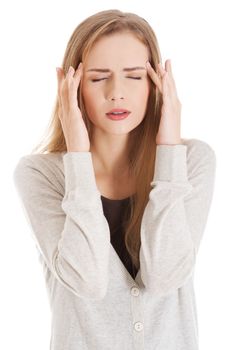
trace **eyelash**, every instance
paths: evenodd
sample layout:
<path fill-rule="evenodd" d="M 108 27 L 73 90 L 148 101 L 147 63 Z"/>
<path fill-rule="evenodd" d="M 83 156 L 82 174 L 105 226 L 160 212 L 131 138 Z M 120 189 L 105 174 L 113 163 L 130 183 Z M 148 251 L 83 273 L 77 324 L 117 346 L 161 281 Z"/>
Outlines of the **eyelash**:
<path fill-rule="evenodd" d="M 108 78 L 102 78 L 100 79 L 93 79 L 91 80 L 92 82 L 96 82 L 107 79 Z M 139 77 L 126 77 L 128 78 L 137 80 L 141 80 L 143 78 Z"/>

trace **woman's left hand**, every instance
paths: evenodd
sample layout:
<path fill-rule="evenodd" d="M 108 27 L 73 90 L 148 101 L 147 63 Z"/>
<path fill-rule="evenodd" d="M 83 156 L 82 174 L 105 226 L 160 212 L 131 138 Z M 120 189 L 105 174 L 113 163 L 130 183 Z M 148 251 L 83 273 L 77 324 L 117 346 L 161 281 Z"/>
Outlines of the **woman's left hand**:
<path fill-rule="evenodd" d="M 157 74 L 151 65 L 146 64 L 148 74 L 160 92 L 163 96 L 163 103 L 161 111 L 161 118 L 158 132 L 156 136 L 156 144 L 173 145 L 178 144 L 182 144 L 181 137 L 180 127 L 181 117 L 181 108 L 182 106 L 178 98 L 175 83 L 172 72 L 170 59 L 165 61 L 165 70 L 159 62 L 158 67 L 158 72 Z"/>

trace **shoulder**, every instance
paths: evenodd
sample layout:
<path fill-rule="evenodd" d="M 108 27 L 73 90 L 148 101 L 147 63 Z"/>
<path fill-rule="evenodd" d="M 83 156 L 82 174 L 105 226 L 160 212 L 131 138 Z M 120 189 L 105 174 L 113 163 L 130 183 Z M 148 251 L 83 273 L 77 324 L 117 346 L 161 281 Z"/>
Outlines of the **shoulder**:
<path fill-rule="evenodd" d="M 21 186 L 21 184 L 26 184 L 40 183 L 40 181 L 46 181 L 55 187 L 58 191 L 63 191 L 64 187 L 63 180 L 64 176 L 63 165 L 63 154 L 66 152 L 53 152 L 55 153 L 34 154 L 30 154 L 22 156 L 17 162 L 13 172 L 13 180 L 17 186 Z"/>
<path fill-rule="evenodd" d="M 187 159 L 188 179 L 196 178 L 202 180 L 203 178 L 210 182 L 214 181 L 216 169 L 216 154 L 214 148 L 210 144 L 205 141 L 198 139 L 193 138 L 191 139 L 182 139 L 182 143 L 187 146 Z"/>
<path fill-rule="evenodd" d="M 216 162 L 216 154 L 214 149 L 210 144 L 203 140 L 192 138 L 188 139 L 182 138 L 182 143 L 187 146 L 187 157 L 190 161 L 192 157 L 194 160 L 198 159 L 196 160 L 207 158 L 205 159 L 210 159 L 210 161 Z"/>
<path fill-rule="evenodd" d="M 214 149 L 210 144 L 203 140 L 195 138 L 182 138 L 182 143 L 188 146 L 188 150 L 194 149 L 198 149 L 200 150 L 202 149 L 206 151 L 211 153 L 215 153 Z"/>

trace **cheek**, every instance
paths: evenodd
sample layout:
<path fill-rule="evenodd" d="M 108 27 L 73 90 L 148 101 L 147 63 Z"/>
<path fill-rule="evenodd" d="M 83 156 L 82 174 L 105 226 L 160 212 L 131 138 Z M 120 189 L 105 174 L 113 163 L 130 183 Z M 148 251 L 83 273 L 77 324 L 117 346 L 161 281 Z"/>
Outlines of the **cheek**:
<path fill-rule="evenodd" d="M 82 91 L 82 97 L 83 101 L 86 111 L 88 114 L 89 115 L 92 110 L 92 100 L 91 95 L 87 89 L 83 88 Z"/>
<path fill-rule="evenodd" d="M 98 117 L 100 109 L 100 99 L 97 95 L 97 93 L 95 93 L 89 88 L 86 87 L 88 86 L 83 86 L 82 92 L 83 102 L 87 113 L 89 118 L 92 122 L 95 122 Z"/>
<path fill-rule="evenodd" d="M 82 90 L 82 94 L 85 99 L 87 99 L 89 97 L 90 93 L 90 88 L 89 90 L 88 86 L 86 82 L 82 82 L 84 83 L 81 85 Z"/>
<path fill-rule="evenodd" d="M 99 100 L 100 102 L 101 89 L 98 87 L 94 85 L 96 84 L 85 83 L 83 86 L 82 93 L 84 100 L 85 101 L 91 105 L 96 105 Z"/>
<path fill-rule="evenodd" d="M 150 92 L 150 86 L 148 81 L 145 81 L 144 85 L 143 83 L 140 89 L 139 90 L 139 95 L 141 95 L 141 97 L 140 101 L 144 101 L 147 100 Z"/>
<path fill-rule="evenodd" d="M 87 85 L 88 84 L 83 84 L 82 88 L 82 92 L 83 100 L 86 106 L 90 106 L 92 104 L 93 98 L 92 99 L 93 94 L 91 90 Z"/>

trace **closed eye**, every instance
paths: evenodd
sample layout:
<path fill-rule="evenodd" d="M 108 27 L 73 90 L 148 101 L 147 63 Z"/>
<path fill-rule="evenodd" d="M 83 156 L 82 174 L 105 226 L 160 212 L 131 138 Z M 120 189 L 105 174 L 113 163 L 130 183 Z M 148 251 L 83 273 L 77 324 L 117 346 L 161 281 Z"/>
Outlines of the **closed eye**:
<path fill-rule="evenodd" d="M 95 82 L 107 79 L 108 78 L 102 78 L 100 79 L 93 79 L 90 81 Z M 126 77 L 132 79 L 140 80 L 143 78 L 139 77 Z"/>

